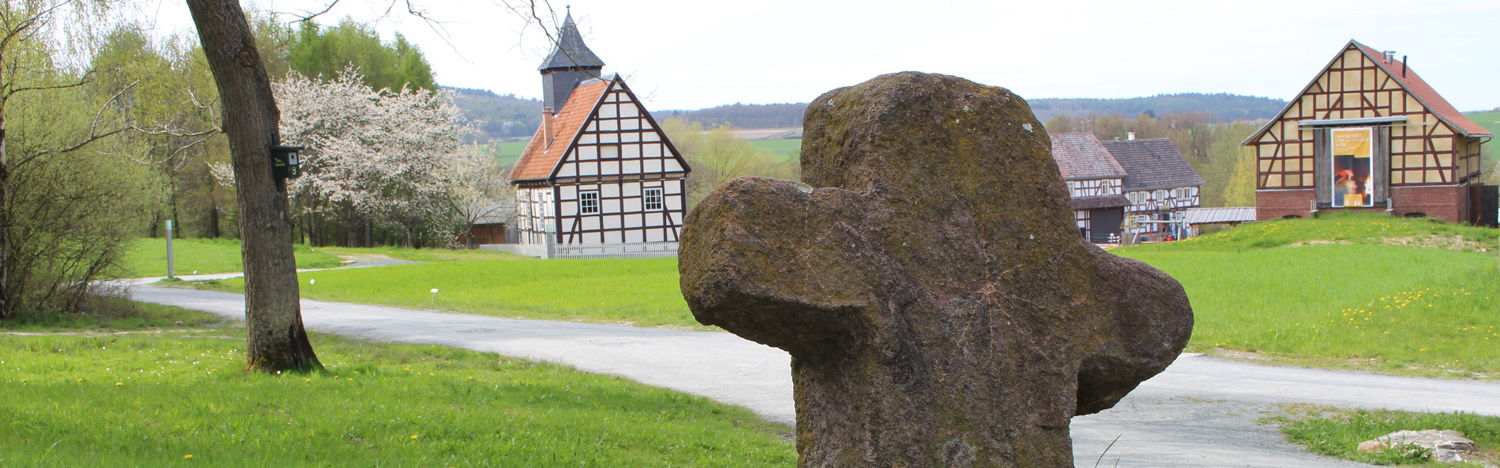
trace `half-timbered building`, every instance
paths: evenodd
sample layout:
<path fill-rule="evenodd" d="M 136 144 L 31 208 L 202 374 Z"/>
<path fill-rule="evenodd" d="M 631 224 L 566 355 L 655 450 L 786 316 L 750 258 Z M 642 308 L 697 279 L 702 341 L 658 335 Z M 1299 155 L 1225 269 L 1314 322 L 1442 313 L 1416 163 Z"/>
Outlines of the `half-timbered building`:
<path fill-rule="evenodd" d="M 1453 222 L 1472 221 L 1478 204 L 1471 203 L 1479 191 L 1481 139 L 1493 136 L 1449 104 L 1408 65 L 1406 58 L 1396 59 L 1394 52 L 1383 52 L 1351 40 L 1274 119 L 1242 143 L 1254 149 L 1257 162 L 1256 201 L 1258 220 L 1305 216 L 1321 210 L 1382 211 L 1395 215 L 1425 215 Z"/>
<path fill-rule="evenodd" d="M 684 177 L 691 170 L 622 77 L 602 75 L 603 63 L 584 43 L 569 14 L 561 28 L 557 44 L 539 69 L 543 79 L 543 122 L 509 176 L 516 189 L 517 205 L 516 231 L 519 243 L 585 246 L 677 242 L 684 213 Z"/>
<path fill-rule="evenodd" d="M 1181 218 L 1190 209 L 1200 207 L 1199 190 L 1205 182 L 1172 142 L 1167 139 L 1135 139 L 1132 132 L 1127 139 L 1101 142 L 1110 154 L 1126 172 L 1123 182 L 1124 196 L 1131 202 L 1126 209 L 1126 216 L 1148 216 L 1154 220 L 1164 221 Z M 1131 228 L 1134 234 L 1146 234 L 1164 231 L 1161 224 L 1146 223 Z M 1184 233 L 1174 233 L 1180 237 Z"/>
<path fill-rule="evenodd" d="M 1130 202 L 1122 195 L 1123 181 L 1127 173 L 1095 136 L 1089 133 L 1051 133 L 1052 153 L 1061 174 L 1068 187 L 1079 233 L 1086 240 L 1096 243 L 1118 242 L 1121 231 L 1124 209 Z"/>

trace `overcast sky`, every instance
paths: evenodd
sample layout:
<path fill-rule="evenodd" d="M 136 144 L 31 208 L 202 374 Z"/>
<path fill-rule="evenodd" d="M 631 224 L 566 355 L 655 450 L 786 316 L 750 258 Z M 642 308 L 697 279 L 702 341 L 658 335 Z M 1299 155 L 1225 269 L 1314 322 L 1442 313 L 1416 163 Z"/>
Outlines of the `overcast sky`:
<path fill-rule="evenodd" d="M 606 72 L 621 73 L 652 110 L 695 109 L 725 104 L 806 102 L 833 88 L 855 84 L 880 74 L 909 70 L 949 74 L 1008 88 L 1026 98 L 1063 97 L 1124 98 L 1185 92 L 1228 93 L 1290 99 L 1351 39 L 1410 58 L 1410 66 L 1461 111 L 1500 107 L 1500 0 L 1232 1 L 998 1 L 638 0 L 556 0 L 557 23 L 569 2 L 588 46 L 607 63 Z M 442 23 L 435 27 L 404 13 L 404 4 L 382 19 L 390 0 L 344 0 L 317 21 L 331 25 L 346 16 L 376 24 L 386 40 L 398 31 L 422 48 L 440 84 L 538 98 L 542 85 L 536 70 L 550 47 L 542 33 L 491 0 L 408 0 Z M 142 14 L 157 17 L 158 32 L 192 32 L 190 16 L 181 0 L 153 0 Z M 259 0 L 254 5 L 279 12 L 301 12 L 325 0 Z"/>

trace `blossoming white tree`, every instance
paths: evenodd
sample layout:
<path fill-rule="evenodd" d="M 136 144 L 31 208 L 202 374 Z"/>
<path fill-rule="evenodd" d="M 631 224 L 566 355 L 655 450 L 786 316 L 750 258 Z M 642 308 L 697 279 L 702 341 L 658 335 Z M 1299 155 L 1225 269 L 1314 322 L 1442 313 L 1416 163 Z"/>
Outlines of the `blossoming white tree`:
<path fill-rule="evenodd" d="M 284 144 L 302 145 L 302 176 L 292 181 L 289 187 L 302 227 L 317 240 L 323 219 L 336 219 L 347 229 L 350 245 L 355 245 L 362 225 L 367 235 L 371 223 L 402 232 L 409 247 L 449 240 L 457 226 L 448 202 L 455 180 L 448 168 L 464 134 L 469 131 L 458 110 L 443 94 L 420 90 L 374 90 L 365 85 L 357 70 L 349 68 L 328 82 L 291 73 L 286 79 L 272 84 L 283 113 L 280 128 Z"/>

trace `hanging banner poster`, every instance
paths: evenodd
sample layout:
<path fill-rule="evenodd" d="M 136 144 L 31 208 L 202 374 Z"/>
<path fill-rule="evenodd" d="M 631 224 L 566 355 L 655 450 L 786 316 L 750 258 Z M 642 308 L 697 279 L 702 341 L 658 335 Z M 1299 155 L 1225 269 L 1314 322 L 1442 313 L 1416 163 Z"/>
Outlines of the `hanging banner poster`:
<path fill-rule="evenodd" d="M 1371 207 L 1374 201 L 1371 195 L 1372 179 L 1371 169 L 1373 132 L 1371 128 L 1331 129 L 1332 151 L 1332 206 L 1337 207 Z"/>

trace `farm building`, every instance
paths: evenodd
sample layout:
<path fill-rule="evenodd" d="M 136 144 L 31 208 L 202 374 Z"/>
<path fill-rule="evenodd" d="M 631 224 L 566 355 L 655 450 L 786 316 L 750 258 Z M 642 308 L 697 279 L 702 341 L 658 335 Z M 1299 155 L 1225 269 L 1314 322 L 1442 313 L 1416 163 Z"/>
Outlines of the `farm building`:
<path fill-rule="evenodd" d="M 519 244 L 589 247 L 649 244 L 675 250 L 684 212 L 684 179 L 690 168 L 622 78 L 602 75 L 604 63 L 585 45 L 570 15 L 564 21 L 554 48 L 539 69 L 543 79 L 543 122 L 509 176 L 516 189 L 517 205 L 516 231 Z"/>
<path fill-rule="evenodd" d="M 1382 52 L 1351 40 L 1273 120 L 1242 143 L 1254 149 L 1258 160 L 1256 203 L 1258 220 L 1306 216 L 1321 210 L 1382 211 L 1395 215 L 1429 216 L 1453 222 L 1468 222 L 1479 219 L 1481 139 L 1493 136 L 1450 105 L 1408 65 L 1405 56 L 1397 61 L 1394 52 Z"/>
<path fill-rule="evenodd" d="M 1199 190 L 1205 182 L 1172 142 L 1167 139 L 1135 139 L 1133 131 L 1125 140 L 1102 141 L 1104 147 L 1126 172 L 1123 182 L 1124 195 L 1130 202 L 1125 214 L 1129 216 L 1147 216 L 1154 220 L 1163 221 L 1182 218 L 1187 211 L 1200 205 Z M 1130 229 L 1136 234 L 1149 234 L 1163 231 L 1163 224 L 1143 224 Z M 1174 233 L 1179 237 L 1183 237 L 1183 233 Z"/>
<path fill-rule="evenodd" d="M 1052 154 L 1068 187 L 1078 229 L 1082 238 L 1095 243 L 1105 243 L 1118 242 L 1125 209 L 1131 203 L 1122 195 L 1123 181 L 1127 173 L 1095 136 L 1088 133 L 1059 133 L 1050 135 L 1052 144 Z"/>

